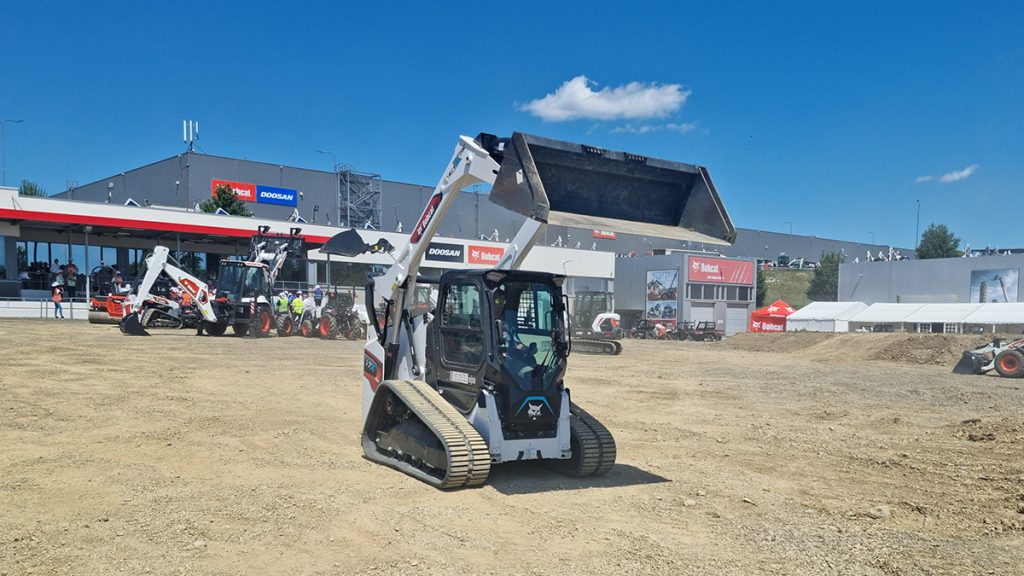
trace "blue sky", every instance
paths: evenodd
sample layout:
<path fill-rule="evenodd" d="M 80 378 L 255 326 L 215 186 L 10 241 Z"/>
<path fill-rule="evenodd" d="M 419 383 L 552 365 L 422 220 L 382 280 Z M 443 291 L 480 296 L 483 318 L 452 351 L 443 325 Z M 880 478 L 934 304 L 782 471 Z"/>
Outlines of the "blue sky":
<path fill-rule="evenodd" d="M 7 2 L 3 9 L 0 61 L 0 117 L 24 120 L 5 124 L 7 184 L 30 178 L 55 194 L 71 179 L 84 183 L 182 152 L 181 119 L 201 121 L 201 146 L 207 153 L 324 169 L 331 163 L 317 148 L 334 150 L 338 161 L 400 181 L 435 184 L 459 134 L 526 132 L 707 166 L 737 226 L 782 231 L 823 237 L 913 245 L 917 200 L 921 206 L 921 230 L 930 222 L 945 223 L 972 246 L 1020 247 L 1024 198 L 1024 2 L 785 3 L 709 2 L 644 3 L 307 3 L 287 8 L 284 3 L 92 3 L 85 7 L 46 2 Z"/>

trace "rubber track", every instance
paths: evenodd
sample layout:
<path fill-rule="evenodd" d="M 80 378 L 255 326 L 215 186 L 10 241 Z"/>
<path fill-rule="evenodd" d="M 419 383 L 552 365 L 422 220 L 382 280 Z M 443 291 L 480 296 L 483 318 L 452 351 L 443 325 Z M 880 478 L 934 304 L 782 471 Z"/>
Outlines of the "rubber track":
<path fill-rule="evenodd" d="M 594 469 L 590 474 L 598 476 L 607 473 L 614 465 L 617 454 L 616 444 L 610 431 L 598 420 L 575 404 L 572 404 L 571 411 L 576 417 L 571 419 L 570 426 L 575 426 L 582 440 L 585 435 L 592 438 L 589 450 L 584 446 L 584 461 L 595 460 Z"/>
<path fill-rule="evenodd" d="M 145 327 L 160 327 L 181 328 L 183 322 L 178 318 L 167 314 L 160 310 L 149 308 L 142 313 L 141 320 L 141 324 Z M 155 320 L 158 322 L 165 322 L 168 324 L 149 324 Z"/>
<path fill-rule="evenodd" d="M 606 355 L 616 355 L 620 354 L 622 350 L 622 346 L 620 342 L 614 340 L 592 339 L 575 338 L 572 342 L 572 350 L 583 354 Z"/>
<path fill-rule="evenodd" d="M 376 450 L 375 444 L 364 442 L 364 451 L 369 459 L 391 465 L 441 489 L 450 489 L 479 486 L 485 482 L 489 473 L 491 461 L 489 450 L 485 441 L 466 419 L 431 387 L 421 381 L 392 380 L 383 382 L 382 386 L 390 390 L 439 438 L 445 450 L 448 466 L 443 479 L 423 474 L 416 474 Z"/>

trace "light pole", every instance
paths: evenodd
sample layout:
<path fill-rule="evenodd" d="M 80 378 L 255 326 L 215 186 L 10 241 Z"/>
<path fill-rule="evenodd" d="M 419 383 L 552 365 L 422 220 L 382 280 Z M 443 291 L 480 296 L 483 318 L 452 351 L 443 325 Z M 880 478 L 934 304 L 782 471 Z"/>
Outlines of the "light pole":
<path fill-rule="evenodd" d="M 338 206 L 337 221 L 340 227 L 341 223 L 340 190 L 340 178 L 338 177 L 337 168 L 336 156 L 334 152 L 330 150 L 317 149 L 317 152 L 323 154 L 330 154 L 332 160 L 331 171 L 336 181 L 336 202 Z"/>
<path fill-rule="evenodd" d="M 871 237 L 871 244 L 874 245 L 875 243 L 875 233 L 873 232 L 868 232 L 868 233 Z"/>
<path fill-rule="evenodd" d="M 6 173 L 5 150 L 5 142 L 4 125 L 9 122 L 12 123 L 21 123 L 24 121 L 20 119 L 14 119 L 0 118 L 0 166 L 2 166 L 2 183 L 1 185 L 6 186 Z"/>
<path fill-rule="evenodd" d="M 920 201 L 919 199 L 915 201 L 917 206 L 916 215 L 916 221 L 915 236 L 914 245 L 915 251 L 920 242 L 920 233 L 919 229 L 920 225 Z"/>

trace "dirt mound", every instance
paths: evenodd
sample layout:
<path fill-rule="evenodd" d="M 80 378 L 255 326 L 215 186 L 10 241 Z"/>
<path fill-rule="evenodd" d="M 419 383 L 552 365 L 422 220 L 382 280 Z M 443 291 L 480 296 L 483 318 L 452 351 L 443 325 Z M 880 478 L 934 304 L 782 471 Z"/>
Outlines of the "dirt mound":
<path fill-rule="evenodd" d="M 725 339 L 715 346 L 733 350 L 756 352 L 772 352 L 789 353 L 801 351 L 832 339 L 842 336 L 842 334 L 807 332 L 769 333 L 756 333 L 747 332 L 737 334 Z"/>
<path fill-rule="evenodd" d="M 951 367 L 959 361 L 964 351 L 983 345 L 988 339 L 972 336 L 933 334 L 891 334 L 881 342 L 881 346 L 867 359 L 918 364 L 949 365 Z"/>
<path fill-rule="evenodd" d="M 750 333 L 737 334 L 717 344 L 723 348 L 754 352 L 799 353 L 804 357 L 827 361 L 883 361 L 915 364 L 946 365 L 951 367 L 960 359 L 963 352 L 991 341 L 991 336 L 939 334 L 897 333 L 887 334 L 790 332 L 762 334 Z"/>

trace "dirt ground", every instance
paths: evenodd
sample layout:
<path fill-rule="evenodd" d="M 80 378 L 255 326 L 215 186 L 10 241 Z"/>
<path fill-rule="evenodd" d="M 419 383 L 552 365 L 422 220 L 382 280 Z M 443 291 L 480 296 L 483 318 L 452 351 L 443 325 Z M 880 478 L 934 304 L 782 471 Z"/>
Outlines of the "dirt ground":
<path fill-rule="evenodd" d="M 716 344 L 626 341 L 621 357 L 571 357 L 568 379 L 575 400 L 607 424 L 618 440 L 619 462 L 606 477 L 581 481 L 559 476 L 531 463 L 496 466 L 486 487 L 444 493 L 360 457 L 360 343 L 293 339 L 197 338 L 187 331 L 155 331 L 151 338 L 124 338 L 116 328 L 76 322 L 0 320 L 0 575 L 127 574 L 538 574 L 834 574 L 853 575 L 1024 574 L 1024 381 L 950 374 L 951 364 L 919 364 L 879 352 L 906 341 L 904 335 L 803 335 L 741 336 Z M 951 346 L 940 336 L 936 358 Z"/>

